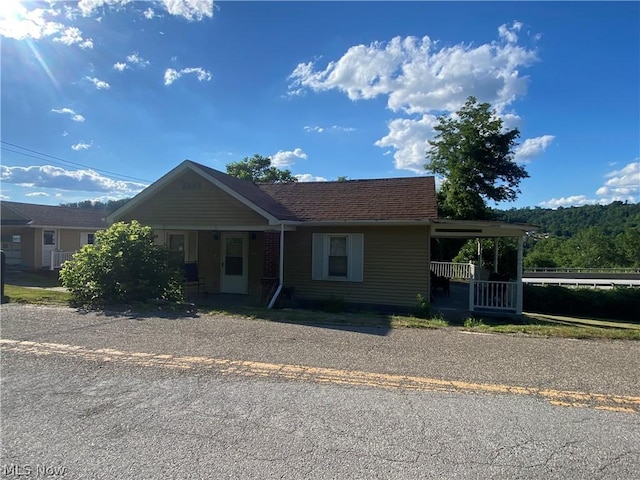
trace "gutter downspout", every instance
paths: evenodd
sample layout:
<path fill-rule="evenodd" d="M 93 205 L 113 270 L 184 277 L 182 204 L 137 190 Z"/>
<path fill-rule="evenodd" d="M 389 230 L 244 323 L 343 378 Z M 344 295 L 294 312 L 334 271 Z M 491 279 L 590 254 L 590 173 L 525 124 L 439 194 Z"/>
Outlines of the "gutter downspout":
<path fill-rule="evenodd" d="M 280 242 L 280 247 L 279 270 L 279 284 L 273 296 L 268 305 L 267 309 L 272 309 L 273 306 L 282 290 L 283 286 L 284 262 L 284 223 L 281 223 Z"/>

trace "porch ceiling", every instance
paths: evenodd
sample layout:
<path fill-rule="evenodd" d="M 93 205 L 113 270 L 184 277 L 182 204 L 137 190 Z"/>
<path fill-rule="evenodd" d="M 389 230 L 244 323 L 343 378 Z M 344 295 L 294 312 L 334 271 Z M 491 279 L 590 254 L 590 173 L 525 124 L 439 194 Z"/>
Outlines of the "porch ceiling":
<path fill-rule="evenodd" d="M 473 238 L 496 237 L 521 237 L 525 235 L 529 232 L 537 231 L 539 227 L 535 225 L 486 221 L 438 219 L 432 220 L 432 231 L 431 233 L 433 238 Z"/>

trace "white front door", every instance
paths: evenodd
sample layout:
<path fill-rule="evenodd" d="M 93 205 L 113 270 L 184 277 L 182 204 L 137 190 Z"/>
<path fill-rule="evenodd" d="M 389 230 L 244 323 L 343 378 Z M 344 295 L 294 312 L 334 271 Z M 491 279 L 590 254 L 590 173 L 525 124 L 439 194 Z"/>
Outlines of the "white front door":
<path fill-rule="evenodd" d="M 248 267 L 247 263 L 248 237 L 246 233 L 222 233 L 221 251 L 221 278 L 220 291 L 223 293 L 229 293 L 246 294 L 248 283 Z"/>
<path fill-rule="evenodd" d="M 51 252 L 57 250 L 58 239 L 57 238 L 57 230 L 43 230 L 42 245 L 42 267 L 51 267 Z"/>

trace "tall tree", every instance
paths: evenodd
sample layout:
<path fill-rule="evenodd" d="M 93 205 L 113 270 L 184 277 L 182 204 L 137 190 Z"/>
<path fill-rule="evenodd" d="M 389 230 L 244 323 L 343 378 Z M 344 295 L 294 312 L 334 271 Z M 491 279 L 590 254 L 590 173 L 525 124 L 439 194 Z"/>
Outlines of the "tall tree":
<path fill-rule="evenodd" d="M 513 161 L 514 151 L 519 133 L 518 129 L 504 130 L 502 121 L 491 108 L 488 103 L 478 103 L 475 97 L 470 97 L 454 117 L 441 115 L 435 128 L 437 135 L 430 143 L 431 147 L 427 152 L 426 170 L 445 177 L 438 194 L 438 208 L 441 216 L 459 219 L 484 219 L 491 218 L 491 212 L 486 202 L 491 199 L 496 202 L 515 200 L 520 191 L 518 187 L 521 180 L 529 176 L 525 169 Z"/>
<path fill-rule="evenodd" d="M 252 181 L 256 183 L 284 183 L 297 182 L 297 178 L 293 176 L 290 170 L 286 169 L 279 169 L 271 165 L 271 159 L 257 154 L 250 158 L 246 157 L 240 161 L 230 163 L 226 165 L 227 173 L 232 176 L 242 179 Z"/>

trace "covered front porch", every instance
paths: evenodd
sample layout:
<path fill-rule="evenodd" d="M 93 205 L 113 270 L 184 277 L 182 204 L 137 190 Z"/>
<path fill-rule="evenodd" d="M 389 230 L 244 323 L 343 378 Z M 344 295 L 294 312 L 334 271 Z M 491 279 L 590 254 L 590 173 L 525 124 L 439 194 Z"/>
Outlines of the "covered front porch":
<path fill-rule="evenodd" d="M 475 314 L 502 315 L 518 314 L 516 306 L 517 290 L 517 281 L 500 281 L 478 280 L 454 275 L 450 280 L 448 293 L 438 288 L 433 291 L 431 297 L 431 308 L 433 313 L 441 313 L 445 318 L 457 321 L 463 321 L 468 317 Z M 432 268 L 445 274 L 447 270 L 458 270 L 471 272 L 480 270 L 481 274 L 490 274 L 487 270 L 468 264 L 445 262 L 432 262 Z"/>
<path fill-rule="evenodd" d="M 522 278 L 523 272 L 523 254 L 524 236 L 530 231 L 535 230 L 536 226 L 483 221 L 463 221 L 439 219 L 434 221 L 432 239 L 474 239 L 477 245 L 477 257 L 475 262 L 459 263 L 448 261 L 430 261 L 431 277 L 441 279 L 432 283 L 431 296 L 433 309 L 445 313 L 458 312 L 463 315 L 484 314 L 522 314 L 523 296 Z M 515 238 L 517 242 L 515 260 L 515 265 L 499 265 L 500 239 Z M 483 239 L 492 239 L 492 266 L 482 267 L 483 249 Z"/>

